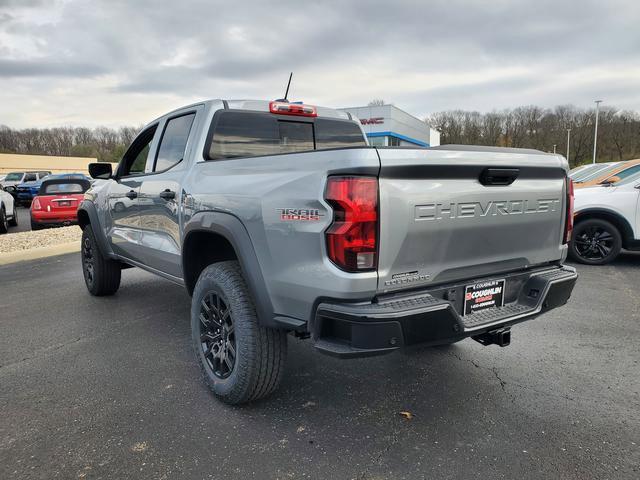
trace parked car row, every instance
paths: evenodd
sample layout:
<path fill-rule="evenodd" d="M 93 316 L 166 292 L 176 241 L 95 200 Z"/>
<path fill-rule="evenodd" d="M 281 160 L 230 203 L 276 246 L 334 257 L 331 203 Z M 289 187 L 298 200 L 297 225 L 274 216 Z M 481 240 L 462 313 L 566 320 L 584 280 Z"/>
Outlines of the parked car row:
<path fill-rule="evenodd" d="M 36 230 L 47 227 L 71 225 L 77 223 L 77 209 L 85 191 L 89 189 L 91 185 L 90 178 L 81 173 L 75 173 L 52 175 L 45 172 L 16 172 L 7 174 L 0 188 L 0 233 L 7 233 L 10 226 L 18 226 L 17 204 L 30 205 L 31 229 Z M 29 180 L 18 185 L 14 183 L 22 180 Z M 8 182 L 13 182 L 13 184 L 3 185 Z"/>

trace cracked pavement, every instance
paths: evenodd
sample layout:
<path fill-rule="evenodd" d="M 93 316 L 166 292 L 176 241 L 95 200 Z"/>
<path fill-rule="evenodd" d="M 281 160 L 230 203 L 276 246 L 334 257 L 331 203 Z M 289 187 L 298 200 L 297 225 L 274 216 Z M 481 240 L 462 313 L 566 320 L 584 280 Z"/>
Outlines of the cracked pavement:
<path fill-rule="evenodd" d="M 577 266 L 581 276 L 569 305 L 514 328 L 510 347 L 485 347 L 468 339 L 450 347 L 407 350 L 382 357 L 345 361 L 317 354 L 309 343 L 290 338 L 286 377 L 274 396 L 255 404 L 236 409 L 219 404 L 203 386 L 189 346 L 189 298 L 183 289 L 136 269 L 124 270 L 121 290 L 113 298 L 92 298 L 86 292 L 76 254 L 0 267 L 0 479 L 138 478 L 205 478 L 486 479 L 609 479 L 640 478 L 640 254 L 625 254 L 613 265 L 602 267 Z M 413 413 L 410 420 L 398 414 L 401 410 Z"/>

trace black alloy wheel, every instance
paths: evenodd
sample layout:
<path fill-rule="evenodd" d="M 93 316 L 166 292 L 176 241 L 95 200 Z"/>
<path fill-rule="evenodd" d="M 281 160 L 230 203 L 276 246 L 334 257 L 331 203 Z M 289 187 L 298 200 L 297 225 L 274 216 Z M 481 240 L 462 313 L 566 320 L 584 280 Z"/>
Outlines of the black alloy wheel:
<path fill-rule="evenodd" d="M 227 378 L 233 371 L 236 359 L 236 344 L 235 331 L 231 309 L 221 294 L 215 291 L 209 291 L 200 302 L 200 342 L 203 355 L 207 366 L 215 376 L 221 379 Z"/>
<path fill-rule="evenodd" d="M 603 265 L 612 261 L 618 256 L 622 247 L 622 238 L 617 228 L 612 224 L 605 220 L 595 218 L 585 220 L 580 222 L 575 226 L 570 246 L 570 251 L 571 257 L 581 263 L 593 265 Z"/>
<path fill-rule="evenodd" d="M 95 254 L 91 240 L 87 237 L 83 238 L 82 251 L 82 261 L 85 279 L 88 286 L 93 286 L 95 279 Z"/>

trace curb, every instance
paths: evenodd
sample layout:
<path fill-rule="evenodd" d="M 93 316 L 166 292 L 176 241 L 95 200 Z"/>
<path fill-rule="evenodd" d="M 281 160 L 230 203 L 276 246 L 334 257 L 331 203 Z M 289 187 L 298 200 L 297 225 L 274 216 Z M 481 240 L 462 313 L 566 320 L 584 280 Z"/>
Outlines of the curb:
<path fill-rule="evenodd" d="M 21 250 L 5 253 L 0 253 L 0 265 L 5 265 L 18 262 L 38 259 L 70 253 L 79 252 L 81 243 L 80 240 L 46 247 L 39 247 L 26 250 Z"/>

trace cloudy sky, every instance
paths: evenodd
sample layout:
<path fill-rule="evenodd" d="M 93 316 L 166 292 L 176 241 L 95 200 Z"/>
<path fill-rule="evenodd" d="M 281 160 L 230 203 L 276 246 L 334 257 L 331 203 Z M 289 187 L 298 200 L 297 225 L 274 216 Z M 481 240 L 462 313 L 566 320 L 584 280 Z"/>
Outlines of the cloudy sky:
<path fill-rule="evenodd" d="M 436 111 L 459 108 L 486 111 L 529 104 L 548 106 L 570 103 L 588 108 L 596 97 L 619 108 L 640 110 L 640 0 L 424 1 L 248 1 L 181 0 L 173 1 L 0 0 L 0 123 L 18 128 L 69 125 L 139 125 L 173 108 L 204 98 L 249 98 L 272 99 L 282 96 L 290 69 L 295 72 L 290 98 L 333 107 L 362 105 L 379 97 L 421 117 Z"/>

